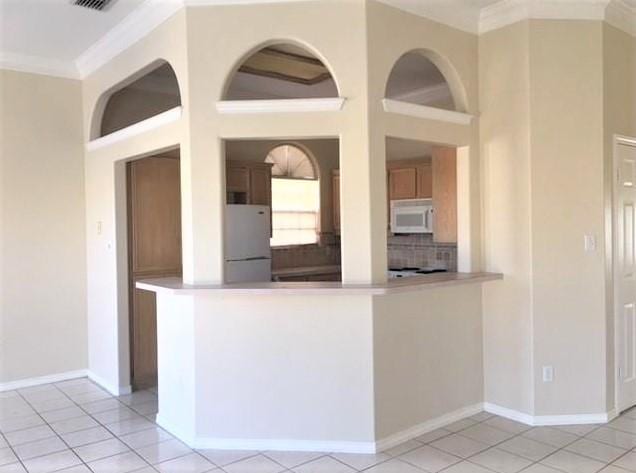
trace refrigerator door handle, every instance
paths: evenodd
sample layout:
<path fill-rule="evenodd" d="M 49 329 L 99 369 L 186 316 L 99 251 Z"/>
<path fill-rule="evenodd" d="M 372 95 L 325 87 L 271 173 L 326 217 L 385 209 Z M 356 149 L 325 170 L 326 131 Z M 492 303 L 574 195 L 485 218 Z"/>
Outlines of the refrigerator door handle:
<path fill-rule="evenodd" d="M 265 257 L 249 257 L 251 258 L 235 259 L 228 259 L 225 261 L 230 262 L 234 262 L 249 261 L 253 261 L 268 260 L 271 258 Z"/>

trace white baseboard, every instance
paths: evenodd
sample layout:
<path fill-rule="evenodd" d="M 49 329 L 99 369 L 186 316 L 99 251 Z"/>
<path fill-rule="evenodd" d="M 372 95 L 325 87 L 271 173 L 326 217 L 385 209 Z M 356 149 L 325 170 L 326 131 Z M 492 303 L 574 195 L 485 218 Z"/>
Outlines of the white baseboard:
<path fill-rule="evenodd" d="M 476 414 L 483 411 L 483 404 L 479 403 L 471 406 L 465 407 L 422 423 L 387 437 L 376 442 L 376 451 L 379 452 L 393 447 L 407 441 L 432 431 Z"/>
<path fill-rule="evenodd" d="M 482 402 L 471 406 L 459 409 L 392 435 L 379 441 L 326 441 L 287 439 L 237 439 L 194 437 L 187 434 L 158 414 L 156 419 L 156 423 L 192 448 L 201 449 L 250 450 L 327 452 L 371 454 L 387 449 L 419 436 L 457 421 L 481 412 L 483 407 Z"/>
<path fill-rule="evenodd" d="M 490 403 L 484 403 L 483 410 L 489 413 L 532 426 L 576 425 L 595 424 L 604 424 L 612 420 L 617 416 L 617 412 L 614 410 L 608 412 L 591 414 L 559 415 L 543 415 L 535 416 L 511 409 L 503 407 Z"/>
<path fill-rule="evenodd" d="M 91 371 L 87 371 L 88 378 L 110 393 L 115 396 L 119 396 L 129 394 L 133 391 L 131 385 L 121 386 L 113 385 Z"/>
<path fill-rule="evenodd" d="M 87 370 L 75 370 L 66 372 L 36 377 L 17 380 L 8 382 L 0 383 L 0 392 L 9 391 L 28 387 L 59 382 L 77 378 L 86 377 L 88 373 Z"/>

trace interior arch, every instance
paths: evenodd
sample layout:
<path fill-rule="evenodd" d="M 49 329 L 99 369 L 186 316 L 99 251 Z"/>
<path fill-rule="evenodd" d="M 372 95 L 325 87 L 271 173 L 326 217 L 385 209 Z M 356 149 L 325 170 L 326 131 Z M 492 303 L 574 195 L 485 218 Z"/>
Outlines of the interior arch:
<path fill-rule="evenodd" d="M 234 68 L 224 89 L 223 100 L 264 100 L 310 98 L 330 98 L 339 96 L 338 87 L 334 76 L 324 60 L 310 48 L 297 42 L 280 40 L 269 42 L 254 49 L 243 57 Z"/>
<path fill-rule="evenodd" d="M 102 94 L 96 105 L 91 126 L 91 139 L 95 139 L 112 133 L 181 105 L 181 96 L 179 84 L 175 71 L 167 61 L 160 59 L 150 64 Z"/>
<path fill-rule="evenodd" d="M 416 49 L 405 53 L 394 64 L 387 80 L 385 91 L 385 98 L 414 104 L 454 111 L 465 112 L 467 108 L 466 94 L 463 86 L 454 67 L 442 56 L 430 50 Z"/>

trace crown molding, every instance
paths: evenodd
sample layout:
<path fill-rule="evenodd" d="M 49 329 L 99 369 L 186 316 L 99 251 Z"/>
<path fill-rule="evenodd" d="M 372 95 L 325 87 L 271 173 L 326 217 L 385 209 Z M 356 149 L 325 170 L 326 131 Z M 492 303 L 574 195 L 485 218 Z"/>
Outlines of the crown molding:
<path fill-rule="evenodd" d="M 636 1 L 632 0 L 502 0 L 481 10 L 479 15 L 473 10 L 439 5 L 444 3 L 409 0 L 376 0 L 393 7 L 463 31 L 475 34 L 485 33 L 526 19 L 551 19 L 604 21 L 636 38 Z M 48 58 L 24 55 L 8 52 L 0 52 L 0 69 L 4 69 L 74 79 L 83 79 L 145 36 L 184 7 L 300 2 L 312 0 L 146 0 L 75 60 L 67 62 Z"/>
<path fill-rule="evenodd" d="M 605 18 L 607 23 L 635 37 L 636 37 L 636 2 L 629 3 L 625 0 L 612 0 L 607 8 Z"/>
<path fill-rule="evenodd" d="M 569 20 L 589 20 L 602 21 L 606 20 L 608 11 L 613 10 L 613 3 L 624 3 L 626 8 L 621 9 L 621 14 L 630 13 L 625 0 L 503 0 L 481 10 L 479 24 L 479 30 L 481 34 L 524 20 L 532 19 Z M 633 19 L 633 7 L 631 14 Z"/>
<path fill-rule="evenodd" d="M 392 6 L 396 8 L 428 19 L 465 32 L 476 34 L 479 32 L 479 13 L 466 7 L 463 11 L 456 7 L 444 5 L 444 2 L 431 2 L 427 4 L 423 1 L 418 2 L 411 0 L 376 0 L 379 2 Z"/>
<path fill-rule="evenodd" d="M 43 57 L 18 54 L 7 52 L 0 52 L 0 69 L 58 77 L 63 78 L 80 79 L 79 73 L 73 62 L 65 62 Z"/>
<path fill-rule="evenodd" d="M 138 7 L 77 58 L 75 63 L 81 78 L 84 78 L 105 64 L 116 56 L 141 39 L 180 10 L 184 5 L 183 0 L 147 0 Z"/>

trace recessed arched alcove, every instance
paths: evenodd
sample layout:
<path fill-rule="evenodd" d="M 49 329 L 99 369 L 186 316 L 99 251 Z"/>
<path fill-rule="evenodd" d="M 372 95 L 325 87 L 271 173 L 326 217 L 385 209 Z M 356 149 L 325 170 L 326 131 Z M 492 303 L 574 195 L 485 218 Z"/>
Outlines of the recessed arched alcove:
<path fill-rule="evenodd" d="M 338 88 L 334 77 L 326 64 L 315 54 L 308 49 L 299 45 L 286 42 L 280 42 L 261 47 L 241 61 L 236 68 L 227 83 L 223 97 L 225 101 L 250 100 L 300 99 L 307 98 L 328 98 L 339 97 Z"/>
<path fill-rule="evenodd" d="M 99 101 L 94 114 L 91 138 L 94 139 L 105 136 L 137 123 L 165 112 L 181 105 L 181 96 L 178 81 L 175 73 L 170 64 L 163 60 L 159 60 L 138 72 L 103 94 Z"/>
<path fill-rule="evenodd" d="M 466 112 L 466 101 L 463 87 L 453 67 L 439 55 L 426 50 L 413 50 L 404 54 L 396 61 L 389 75 L 385 91 L 386 99 L 445 110 L 462 112 Z"/>

